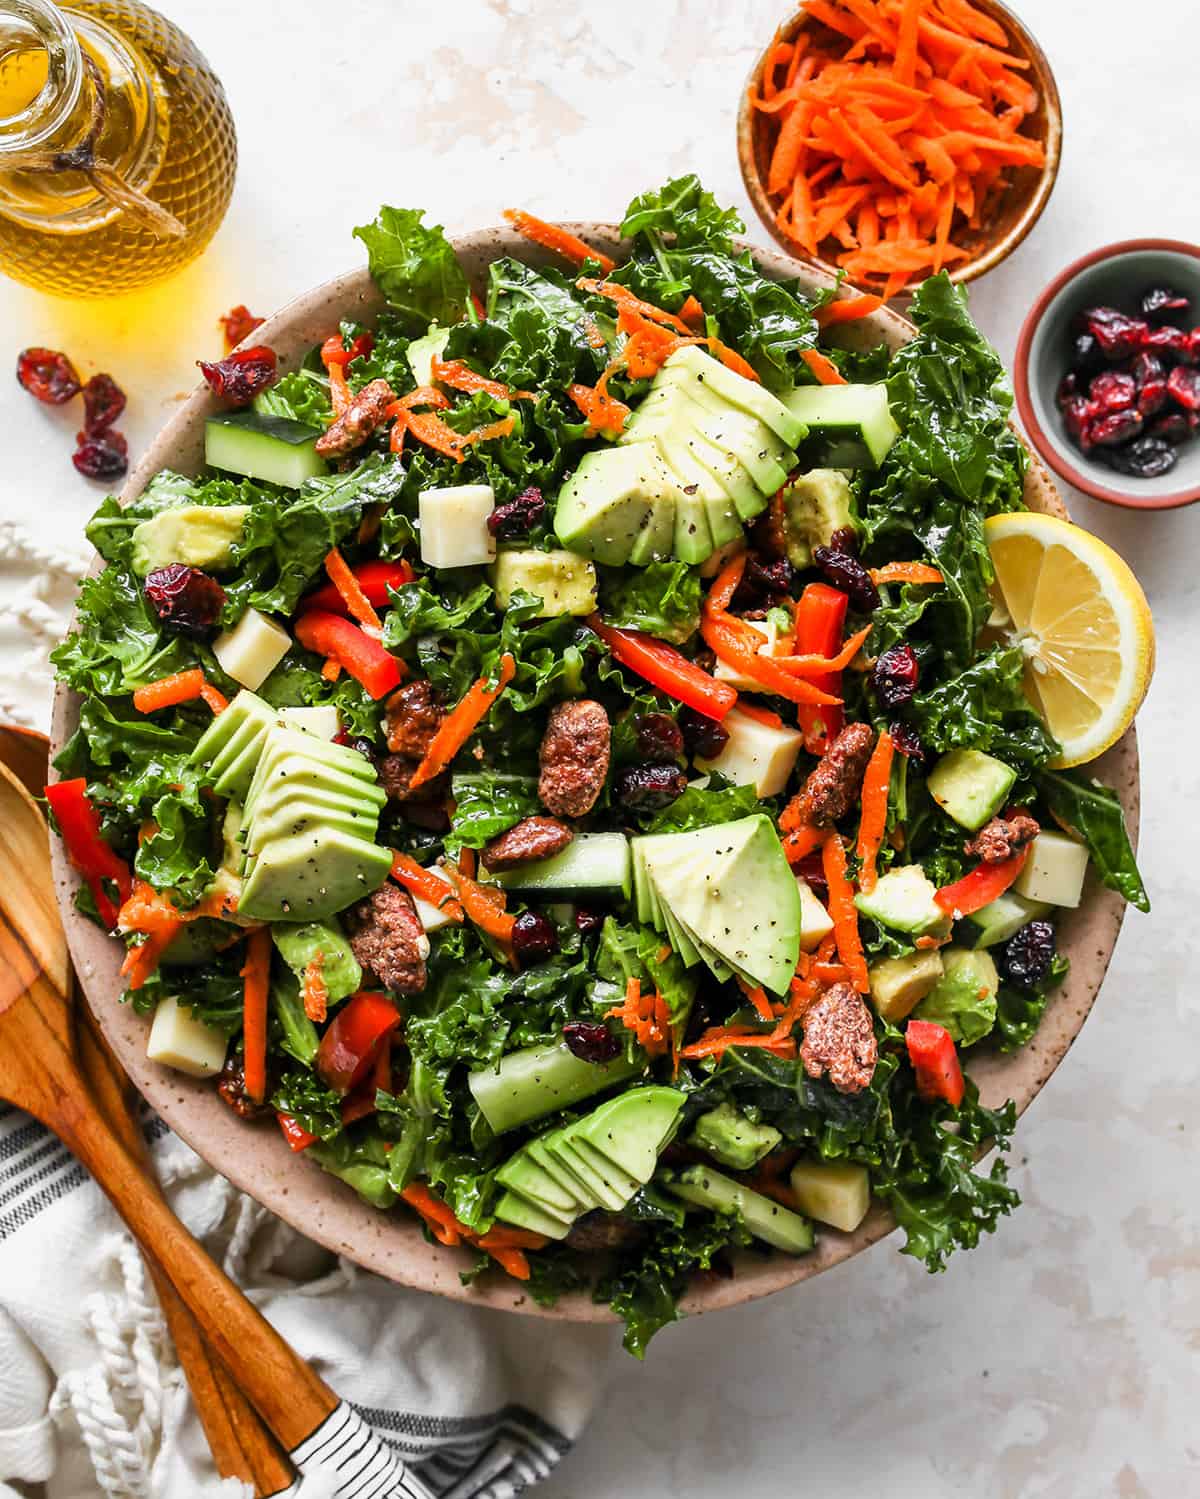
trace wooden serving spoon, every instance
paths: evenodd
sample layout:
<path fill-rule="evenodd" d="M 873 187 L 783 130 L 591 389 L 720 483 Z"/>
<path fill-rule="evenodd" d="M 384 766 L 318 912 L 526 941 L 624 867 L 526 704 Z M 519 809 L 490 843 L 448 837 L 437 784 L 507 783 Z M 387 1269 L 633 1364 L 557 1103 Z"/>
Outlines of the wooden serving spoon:
<path fill-rule="evenodd" d="M 0 1097 L 34 1115 L 63 1140 L 101 1186 L 141 1246 L 175 1288 L 232 1377 L 302 1473 L 321 1472 L 332 1499 L 429 1499 L 428 1491 L 346 1403 L 306 1364 L 213 1262 L 173 1214 L 140 1160 L 129 1152 L 102 1115 L 80 1069 L 71 1008 L 53 977 L 62 972 L 58 913 L 48 872 L 45 824 L 31 798 L 11 772 L 0 763 Z"/>

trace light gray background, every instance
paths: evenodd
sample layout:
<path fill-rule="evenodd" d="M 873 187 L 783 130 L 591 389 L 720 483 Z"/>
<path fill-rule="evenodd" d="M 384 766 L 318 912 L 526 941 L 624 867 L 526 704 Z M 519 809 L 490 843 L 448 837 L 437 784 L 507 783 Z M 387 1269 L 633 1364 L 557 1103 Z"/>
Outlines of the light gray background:
<path fill-rule="evenodd" d="M 979 1249 L 934 1279 L 886 1242 L 848 1266 L 748 1310 L 720 1314 L 663 1333 L 644 1368 L 624 1359 L 591 1432 L 544 1493 L 548 1499 L 643 1495 L 851 1496 L 877 1487 L 893 1498 L 1184 1499 L 1200 1493 L 1200 1255 L 1198 1251 L 1195 864 L 1198 832 L 1197 591 L 1200 509 L 1138 517 L 1068 494 L 1072 516 L 1118 546 L 1139 574 L 1157 616 L 1159 673 L 1141 718 L 1144 802 L 1142 856 L 1155 905 L 1152 917 L 1130 916 L 1099 1005 L 1063 1068 L 1020 1126 L 1013 1161 L 1025 1206 Z M 239 127 L 243 163 L 231 214 L 204 260 L 164 287 L 105 306 L 55 301 L 0 281 L 4 359 L 31 342 L 69 349 L 84 374 L 109 368 L 131 393 L 125 429 L 136 455 L 194 381 L 194 360 L 220 349 L 216 315 L 240 300 L 263 313 L 360 258 L 348 231 L 384 201 L 426 207 L 453 231 L 495 221 L 506 205 L 554 217 L 617 217 L 630 194 L 689 168 L 752 220 L 736 166 L 733 117 L 744 75 L 782 10 L 773 0 L 614 0 L 588 7 L 549 0 L 457 0 L 429 6 L 388 0 L 166 0 L 226 80 Z M 1200 13 L 1186 0 L 1133 6 L 1106 0 L 1024 0 L 1021 9 L 1058 72 L 1066 126 L 1062 174 L 1046 215 L 1025 245 L 972 293 L 977 318 L 1008 359 L 1031 298 L 1070 259 L 1108 241 L 1151 234 L 1200 241 L 1197 161 Z M 77 416 L 36 409 L 10 379 L 0 382 L 0 512 L 53 543 L 77 534 L 99 491 L 75 475 L 68 457 Z M 21 689 L 28 707 L 41 711 L 42 687 L 34 680 Z M 0 559 L 0 601 L 14 583 Z"/>

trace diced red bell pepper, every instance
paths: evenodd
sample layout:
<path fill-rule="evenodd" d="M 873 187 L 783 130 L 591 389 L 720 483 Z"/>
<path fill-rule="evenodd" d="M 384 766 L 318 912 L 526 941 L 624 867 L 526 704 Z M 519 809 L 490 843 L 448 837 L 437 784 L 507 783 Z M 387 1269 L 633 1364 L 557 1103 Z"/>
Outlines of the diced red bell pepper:
<path fill-rule="evenodd" d="M 313 609 L 299 616 L 293 627 L 296 638 L 304 648 L 337 662 L 362 685 L 372 699 L 378 699 L 398 686 L 402 678 L 402 665 L 381 644 L 348 619 L 325 610 Z"/>
<path fill-rule="evenodd" d="M 949 915 L 966 916 L 978 911 L 992 902 L 1011 886 L 1019 875 L 1029 855 L 1029 847 L 1025 846 L 1001 862 L 980 864 L 960 880 L 937 891 L 934 897 L 935 903 Z"/>
<path fill-rule="evenodd" d="M 670 645 L 640 631 L 613 628 L 605 625 L 597 613 L 588 618 L 588 625 L 605 641 L 616 660 L 677 701 L 708 717 L 719 720 L 725 716 L 737 701 L 737 691 L 728 684 L 721 682 L 691 662 Z"/>
<path fill-rule="evenodd" d="M 823 583 L 810 583 L 795 606 L 793 652 L 798 655 L 834 656 L 841 646 L 848 599 L 846 594 Z M 804 735 L 806 750 L 819 756 L 844 725 L 844 708 L 840 705 L 822 705 L 800 704 L 797 711 L 798 726 Z M 841 672 L 816 675 L 809 679 L 813 685 L 833 695 L 840 695 Z"/>
<path fill-rule="evenodd" d="M 279 1126 L 290 1149 L 296 1153 L 317 1142 L 318 1137 L 307 1130 L 295 1120 L 293 1116 L 280 1111 L 276 1115 Z"/>
<path fill-rule="evenodd" d="M 117 923 L 118 911 L 104 885 L 105 880 L 115 883 L 122 903 L 130 897 L 133 883 L 130 869 L 103 838 L 99 816 L 86 797 L 86 778 L 58 782 L 45 788 L 46 799 L 54 813 L 70 862 L 87 882 L 104 925 L 111 930 Z"/>
<path fill-rule="evenodd" d="M 389 589 L 398 588 L 414 580 L 416 573 L 407 561 L 374 560 L 352 569 L 353 576 L 366 599 L 376 609 L 390 605 Z M 321 610 L 348 617 L 347 605 L 336 585 L 330 582 L 309 593 L 300 602 L 300 611 Z"/>
<path fill-rule="evenodd" d="M 315 1069 L 328 1086 L 344 1098 L 361 1082 L 374 1062 L 379 1044 L 401 1021 L 401 1014 L 387 996 L 363 991 L 353 996 L 337 1013 L 322 1037 L 315 1061 Z"/>
<path fill-rule="evenodd" d="M 948 1031 L 936 1023 L 914 1019 L 909 1021 L 905 1033 L 907 1051 L 915 1073 L 918 1093 L 925 1099 L 942 1099 L 957 1108 L 961 1103 L 965 1092 L 965 1083 L 955 1045 Z"/>

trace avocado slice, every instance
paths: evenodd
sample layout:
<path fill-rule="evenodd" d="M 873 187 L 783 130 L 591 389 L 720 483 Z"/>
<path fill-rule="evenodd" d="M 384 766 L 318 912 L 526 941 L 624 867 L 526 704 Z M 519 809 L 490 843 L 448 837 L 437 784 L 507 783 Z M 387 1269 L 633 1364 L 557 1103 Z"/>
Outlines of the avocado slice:
<path fill-rule="evenodd" d="M 321 920 L 346 908 L 378 888 L 388 876 L 392 860 L 391 851 L 339 830 L 324 829 L 274 841 L 247 863 L 238 915 L 262 921 Z"/>
<path fill-rule="evenodd" d="M 509 1188 L 498 1201 L 495 1211 L 496 1217 L 509 1224 L 541 1234 L 552 1240 L 563 1240 L 569 1232 L 575 1217 L 565 1219 L 554 1213 L 525 1193 Z M 545 1177 L 530 1180 L 530 1192 L 536 1191 Z"/>
<path fill-rule="evenodd" d="M 862 914 L 891 929 L 916 935 L 948 932 L 951 918 L 935 903 L 936 888 L 917 863 L 890 869 L 879 878 L 870 893 L 860 893 L 855 896 L 856 907 Z"/>
<path fill-rule="evenodd" d="M 275 711 L 261 698 L 246 688 L 237 693 L 224 711 L 214 717 L 199 739 L 189 759 L 192 764 L 213 766 L 218 763 L 228 745 L 248 728 L 262 727 L 267 729 L 275 720 Z"/>
<path fill-rule="evenodd" d="M 246 853 L 254 857 L 268 844 L 277 840 L 327 829 L 340 831 L 368 842 L 373 842 L 378 825 L 378 812 L 372 807 L 361 807 L 356 810 L 332 810 L 327 807 L 310 805 L 300 796 L 291 796 L 275 812 L 265 815 L 260 804 L 244 840 Z"/>
<path fill-rule="evenodd" d="M 712 440 L 702 430 L 694 430 L 687 440 L 689 448 L 694 458 L 709 472 L 729 498 L 740 519 L 749 520 L 766 508 L 770 497 L 761 490 L 737 458 Z"/>
<path fill-rule="evenodd" d="M 618 566 L 627 562 L 653 511 L 664 506 L 669 512 L 674 526 L 674 505 L 680 494 L 656 444 L 648 443 L 606 447 L 588 452 L 559 491 L 554 524 L 556 535 L 565 547 L 603 563 Z"/>
<path fill-rule="evenodd" d="M 581 1196 L 578 1182 L 554 1163 L 544 1148 L 543 1137 L 531 1141 L 496 1172 L 496 1179 L 499 1184 L 537 1202 L 552 1212 L 570 1221 L 582 1210 L 586 1210 L 587 1196 Z"/>
<path fill-rule="evenodd" d="M 639 414 L 654 396 L 660 394 L 665 399 L 685 398 L 688 403 L 687 419 L 694 430 L 703 434 L 719 448 L 737 458 L 763 494 L 769 496 L 782 487 L 796 461 L 796 453 L 759 419 L 723 400 L 693 372 L 667 362 L 656 378 L 651 395 L 635 415 Z"/>
<path fill-rule="evenodd" d="M 720 1164 L 737 1171 L 749 1171 L 782 1141 L 781 1132 L 770 1125 L 755 1122 L 727 1100 L 696 1119 L 688 1143 L 710 1155 Z"/>
<path fill-rule="evenodd" d="M 284 960 L 302 983 L 305 971 L 320 952 L 322 961 L 321 973 L 330 1001 L 337 1001 L 357 992 L 362 985 L 363 973 L 340 926 L 334 920 L 322 922 L 293 923 L 283 922 L 273 923 L 270 929 L 273 941 Z"/>
<path fill-rule="evenodd" d="M 176 563 L 217 572 L 233 563 L 233 545 L 240 540 L 251 507 L 247 505 L 182 505 L 165 509 L 138 524 L 131 533 L 131 566 L 138 576 L 144 577 L 149 573 Z"/>
<path fill-rule="evenodd" d="M 304 784 L 306 779 L 326 790 L 340 792 L 357 805 L 373 805 L 382 808 L 386 801 L 386 794 L 377 781 L 357 774 L 350 774 L 331 765 L 318 755 L 311 755 L 302 749 L 298 751 L 277 741 L 272 734 L 264 748 L 245 798 L 245 814 L 248 821 L 254 817 L 258 802 L 273 792 L 281 795 L 285 787 L 295 787 Z M 303 736 L 315 744 L 320 744 L 311 736 Z"/>
<path fill-rule="evenodd" d="M 716 548 L 707 516 L 707 505 L 697 485 L 689 485 L 680 492 L 676 501 L 673 549 L 675 557 L 690 564 L 697 564 L 707 559 Z"/>
<path fill-rule="evenodd" d="M 664 457 L 684 492 L 697 494 L 704 502 L 714 548 L 723 546 L 742 535 L 742 528 L 737 509 L 726 490 L 708 468 L 697 458 L 694 438 L 663 433 L 658 440 Z"/>
<path fill-rule="evenodd" d="M 1010 889 L 1002 894 L 986 906 L 965 918 L 979 931 L 974 946 L 978 949 L 984 949 L 1006 941 L 1028 922 L 1045 916 L 1051 908 L 1048 903 L 1029 900 Z"/>
<path fill-rule="evenodd" d="M 731 405 L 759 419 L 788 446 L 794 448 L 807 432 L 806 420 L 793 414 L 784 403 L 761 385 L 731 370 L 694 345 L 686 345 L 670 356 L 664 367 L 680 367 L 693 373 L 719 397 Z"/>
<path fill-rule="evenodd" d="M 674 501 L 669 504 L 658 504 L 650 509 L 641 528 L 634 539 L 628 560 L 631 565 L 642 567 L 647 566 L 652 562 L 666 560 L 672 556 L 674 537 Z"/>
<path fill-rule="evenodd" d="M 716 1171 L 704 1166 L 692 1166 L 679 1173 L 660 1172 L 656 1178 L 670 1193 L 693 1205 L 722 1213 L 738 1213 L 748 1231 L 756 1237 L 784 1251 L 795 1254 L 805 1253 L 813 1249 L 814 1237 L 811 1222 L 779 1203 Z"/>
<path fill-rule="evenodd" d="M 920 1001 L 914 1012 L 916 1018 L 942 1025 L 957 1044 L 967 1048 L 988 1035 L 995 1025 L 999 979 L 996 965 L 988 951 L 949 947 L 942 951 L 944 971 L 930 992 Z"/>
<path fill-rule="evenodd" d="M 585 1144 L 643 1184 L 653 1173 L 662 1144 L 670 1136 L 682 1104 L 682 1098 L 675 1089 L 648 1087 L 632 1090 L 594 1110 L 570 1128 L 572 1140 Z"/>

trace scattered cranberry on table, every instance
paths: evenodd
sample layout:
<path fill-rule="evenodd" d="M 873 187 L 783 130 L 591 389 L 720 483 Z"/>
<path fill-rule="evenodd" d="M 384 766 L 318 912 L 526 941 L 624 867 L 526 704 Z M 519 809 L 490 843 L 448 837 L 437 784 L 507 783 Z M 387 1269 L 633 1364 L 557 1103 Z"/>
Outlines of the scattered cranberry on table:
<path fill-rule="evenodd" d="M 126 438 L 112 426 L 126 408 L 125 393 L 107 373 L 98 373 L 83 384 L 69 358 L 63 352 L 39 347 L 24 349 L 17 358 L 17 378 L 23 389 L 42 404 L 63 405 L 82 392 L 84 404 L 84 424 L 76 439 L 76 447 L 72 460 L 77 471 L 88 478 L 109 481 L 123 476 L 128 466 L 128 451 Z"/>
<path fill-rule="evenodd" d="M 1179 445 L 1195 437 L 1200 424 L 1200 327 L 1185 327 L 1192 314 L 1190 297 L 1170 287 L 1153 286 L 1140 296 L 1138 316 L 1107 306 L 1088 307 L 1079 314 L 1072 333 L 1072 366 L 1059 385 L 1057 399 L 1066 431 L 1081 451 L 1132 477 L 1159 477 L 1176 465 Z"/>

